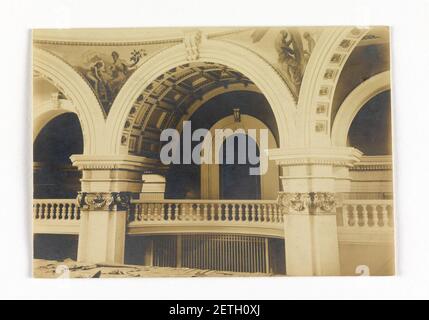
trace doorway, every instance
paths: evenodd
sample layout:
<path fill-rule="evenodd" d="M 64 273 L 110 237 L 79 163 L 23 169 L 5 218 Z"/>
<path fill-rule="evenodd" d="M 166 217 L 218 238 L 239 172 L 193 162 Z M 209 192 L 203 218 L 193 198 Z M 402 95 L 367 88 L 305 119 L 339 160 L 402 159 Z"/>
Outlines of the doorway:
<path fill-rule="evenodd" d="M 261 199 L 261 186 L 260 175 L 249 175 L 249 168 L 258 168 L 259 164 L 254 165 L 250 163 L 247 150 L 253 148 L 256 152 L 256 156 L 259 157 L 259 149 L 257 143 L 252 138 L 245 134 L 237 134 L 229 137 L 223 142 L 222 149 L 222 163 L 219 170 L 220 180 L 220 199 Z M 227 163 L 227 146 L 233 144 L 233 163 Z M 244 142 L 246 147 L 242 147 Z"/>

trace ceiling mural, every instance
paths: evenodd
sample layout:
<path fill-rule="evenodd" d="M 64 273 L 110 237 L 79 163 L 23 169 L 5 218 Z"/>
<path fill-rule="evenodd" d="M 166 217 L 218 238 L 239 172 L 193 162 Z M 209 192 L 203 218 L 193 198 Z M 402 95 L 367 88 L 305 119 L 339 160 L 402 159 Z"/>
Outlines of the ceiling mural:
<path fill-rule="evenodd" d="M 216 36 L 216 38 L 233 42 L 249 48 L 264 57 L 282 76 L 296 99 L 298 98 L 300 88 L 306 65 L 316 44 L 321 32 L 320 28 L 303 27 L 299 28 L 250 28 L 239 32 Z"/>
<path fill-rule="evenodd" d="M 50 52 L 61 58 L 70 65 L 85 79 L 96 95 L 103 109 L 104 115 L 107 116 L 115 98 L 126 81 L 136 69 L 140 67 L 148 58 L 168 47 L 176 44 L 176 42 L 143 43 L 129 44 L 104 44 L 82 43 L 76 44 L 71 42 L 67 43 L 60 43 L 37 41 L 37 46 Z"/>

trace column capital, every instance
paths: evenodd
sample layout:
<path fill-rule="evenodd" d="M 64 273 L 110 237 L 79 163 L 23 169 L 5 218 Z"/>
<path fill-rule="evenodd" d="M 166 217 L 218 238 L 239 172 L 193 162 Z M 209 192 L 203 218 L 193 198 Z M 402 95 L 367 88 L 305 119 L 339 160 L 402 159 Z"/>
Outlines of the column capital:
<path fill-rule="evenodd" d="M 79 192 L 77 198 L 78 203 L 81 209 L 88 211 L 124 211 L 128 210 L 130 205 L 130 201 L 132 196 L 130 192 L 90 192 Z"/>
<path fill-rule="evenodd" d="M 315 215 L 336 214 L 335 210 L 336 208 L 336 201 L 335 194 L 331 192 L 306 192 L 302 193 L 298 192 L 280 192 L 278 199 L 279 206 L 283 214 L 306 214 Z"/>
<path fill-rule="evenodd" d="M 293 166 L 306 165 L 328 165 L 352 167 L 357 162 L 359 162 L 363 152 L 351 147 L 325 147 L 323 148 L 308 148 L 272 149 L 268 150 L 268 155 L 270 160 L 274 160 L 279 165 Z"/>

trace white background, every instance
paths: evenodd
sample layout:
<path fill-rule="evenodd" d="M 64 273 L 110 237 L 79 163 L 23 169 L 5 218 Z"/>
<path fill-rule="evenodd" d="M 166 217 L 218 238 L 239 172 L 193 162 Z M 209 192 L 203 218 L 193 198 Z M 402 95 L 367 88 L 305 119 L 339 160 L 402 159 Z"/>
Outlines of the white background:
<path fill-rule="evenodd" d="M 429 105 L 428 101 L 429 81 L 429 1 L 325 0 L 321 1 L 287 0 L 280 1 L 218 0 L 166 0 L 72 1 L 48 0 L 44 1 L 4 0 L 0 2 L 0 59 L 1 100 L 0 153 L 0 298 L 55 298 L 198 299 L 202 298 L 225 299 L 386 298 L 429 298 Z M 30 28 L 110 27 L 177 26 L 200 25 L 207 26 L 272 25 L 392 25 L 394 138 L 395 142 L 397 238 L 398 242 L 398 276 L 381 278 L 346 277 L 324 278 L 263 278 L 235 279 L 227 278 L 88 280 L 31 280 L 30 247 L 32 161 L 31 157 L 30 54 Z"/>

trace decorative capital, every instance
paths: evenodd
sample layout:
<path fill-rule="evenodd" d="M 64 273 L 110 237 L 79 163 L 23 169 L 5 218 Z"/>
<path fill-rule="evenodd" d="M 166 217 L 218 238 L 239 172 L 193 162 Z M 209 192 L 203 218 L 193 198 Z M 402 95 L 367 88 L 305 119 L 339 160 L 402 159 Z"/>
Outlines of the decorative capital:
<path fill-rule="evenodd" d="M 197 30 L 195 31 L 189 32 L 185 34 L 184 41 L 185 49 L 186 47 L 187 59 L 189 61 L 194 61 L 198 60 L 199 56 L 199 47 L 202 38 L 201 31 Z"/>
<path fill-rule="evenodd" d="M 307 193 L 280 193 L 278 198 L 278 202 L 281 209 L 282 213 L 287 214 L 305 213 L 312 214 L 317 214 L 330 213 L 334 211 L 336 207 L 336 202 L 334 193 L 326 192 L 311 192 Z"/>
<path fill-rule="evenodd" d="M 131 195 L 129 192 L 119 192 L 99 193 L 95 193 L 79 192 L 77 198 L 78 203 L 81 209 L 91 211 L 123 211 L 128 210 L 130 205 Z"/>

